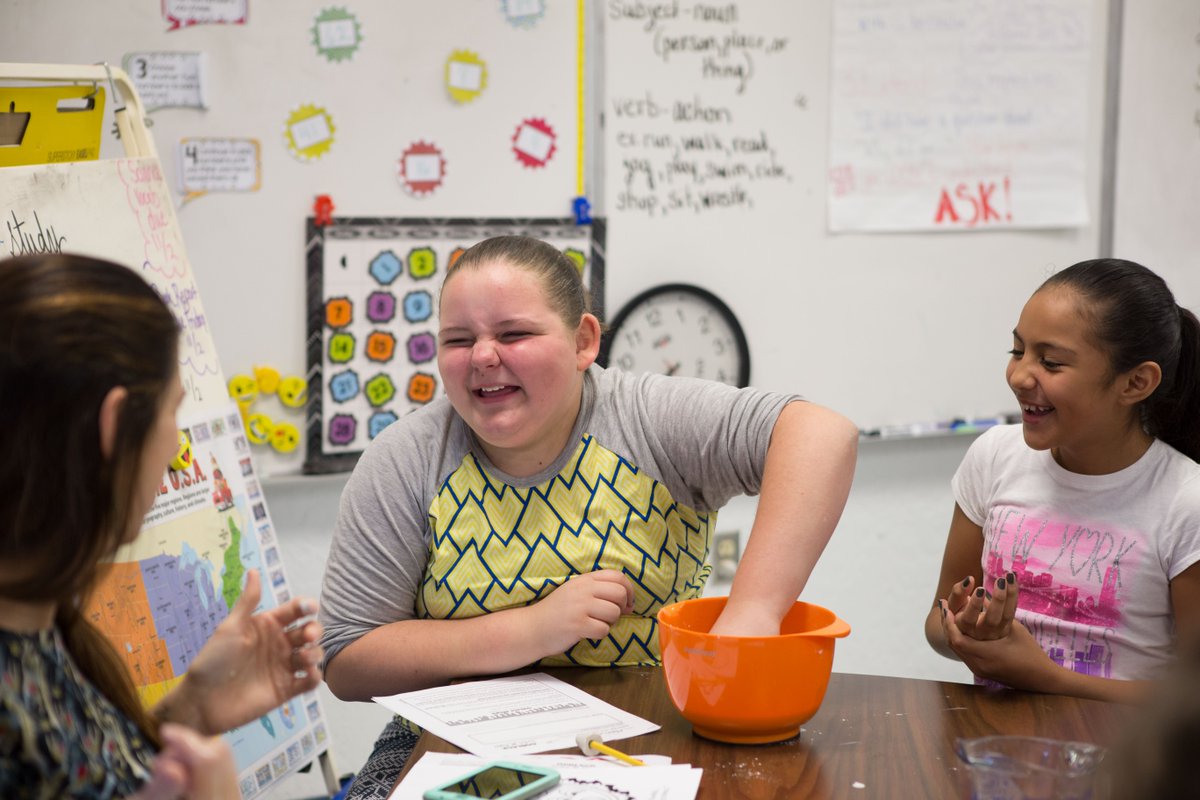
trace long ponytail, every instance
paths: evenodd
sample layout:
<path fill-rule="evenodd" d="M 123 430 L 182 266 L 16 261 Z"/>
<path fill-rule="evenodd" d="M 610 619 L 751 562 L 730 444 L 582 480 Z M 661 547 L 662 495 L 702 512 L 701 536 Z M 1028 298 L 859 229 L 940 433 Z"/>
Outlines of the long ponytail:
<path fill-rule="evenodd" d="M 1200 461 L 1200 322 L 1194 313 L 1179 306 L 1180 330 L 1180 355 L 1173 382 L 1161 399 L 1147 407 L 1151 431 L 1166 442 L 1195 460 Z"/>

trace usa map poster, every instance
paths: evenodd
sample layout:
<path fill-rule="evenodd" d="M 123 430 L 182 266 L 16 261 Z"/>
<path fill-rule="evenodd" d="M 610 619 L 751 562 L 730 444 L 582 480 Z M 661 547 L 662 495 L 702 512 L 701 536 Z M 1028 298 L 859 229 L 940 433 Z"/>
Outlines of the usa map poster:
<path fill-rule="evenodd" d="M 259 571 L 263 590 L 258 611 L 269 610 L 291 599 L 282 558 L 237 407 L 231 403 L 180 420 L 193 451 L 189 467 L 166 472 L 138 540 L 118 552 L 94 594 L 88 612 L 91 618 L 117 645 L 147 706 L 156 702 L 181 680 L 191 660 L 238 601 L 249 569 Z M 327 746 L 328 735 L 317 693 L 312 690 L 227 735 L 238 767 L 243 797 L 252 797 L 306 763 Z"/>

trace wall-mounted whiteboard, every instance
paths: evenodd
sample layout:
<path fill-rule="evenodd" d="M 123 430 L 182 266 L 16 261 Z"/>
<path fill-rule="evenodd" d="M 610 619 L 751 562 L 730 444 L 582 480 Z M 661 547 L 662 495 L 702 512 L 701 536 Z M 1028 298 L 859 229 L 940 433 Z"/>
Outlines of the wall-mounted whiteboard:
<path fill-rule="evenodd" d="M 649 284 L 679 281 L 701 285 L 722 297 L 739 317 L 750 343 L 753 385 L 796 392 L 841 411 L 865 428 L 999 414 L 1016 409 L 1003 379 L 1006 354 L 1021 305 L 1050 271 L 1098 254 L 1108 4 L 1100 0 L 1005 3 L 1005 29 L 979 30 L 973 15 L 997 7 L 992 1 L 960 3 L 736 0 L 730 3 L 665 5 L 610 3 L 605 5 L 605 192 L 609 215 L 608 304 L 613 312 Z M 928 63 L 928 69 L 957 76 L 961 94 L 946 93 L 942 73 L 921 78 L 896 61 L 894 94 L 909 96 L 912 119 L 957 97 L 966 112 L 986 107 L 986 80 L 1014 82 L 1062 74 L 1031 66 L 1034 78 L 1017 69 L 1013 51 L 989 52 L 989 43 L 1025 35 L 1045 52 L 1091 42 L 1077 62 L 1083 150 L 1068 154 L 1083 170 L 1079 208 L 1068 208 L 1075 225 L 1037 230 L 1000 225 L 942 232 L 830 233 L 829 190 L 844 174 L 831 171 L 835 18 L 856 33 L 889 30 L 893 39 L 912 37 L 920 24 L 963 31 L 959 51 Z M 915 160 L 894 145 L 898 132 L 879 124 L 879 159 L 896 158 L 896 170 L 909 169 Z M 1021 114 L 1046 114 L 1032 91 Z M 1070 25 L 1043 25 L 1047 18 L 1066 17 Z M 936 214 L 936 193 L 928 202 L 928 219 Z M 878 59 L 903 57 L 880 47 Z M 943 92 L 930 100 L 931 86 Z"/>

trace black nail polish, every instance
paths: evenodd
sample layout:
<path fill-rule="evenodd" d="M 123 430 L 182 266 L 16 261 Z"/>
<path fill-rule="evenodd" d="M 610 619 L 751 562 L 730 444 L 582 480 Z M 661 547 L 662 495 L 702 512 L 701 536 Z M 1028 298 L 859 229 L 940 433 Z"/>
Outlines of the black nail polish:
<path fill-rule="evenodd" d="M 978 598 L 983 598 L 985 595 L 985 589 L 982 587 L 978 587 L 975 592 L 975 596 Z"/>
<path fill-rule="evenodd" d="M 1016 583 L 1016 577 L 1015 573 L 1010 571 L 1006 576 L 1009 583 Z"/>
<path fill-rule="evenodd" d="M 989 601 L 992 599 L 992 595 L 989 591 L 988 593 L 985 589 L 985 596 Z"/>
<path fill-rule="evenodd" d="M 966 577 L 962 583 L 962 586 L 965 588 L 969 586 L 971 579 L 970 577 Z"/>
<path fill-rule="evenodd" d="M 998 590 L 1004 590 L 1006 587 L 1006 581 L 1003 577 L 997 580 L 997 586 Z"/>

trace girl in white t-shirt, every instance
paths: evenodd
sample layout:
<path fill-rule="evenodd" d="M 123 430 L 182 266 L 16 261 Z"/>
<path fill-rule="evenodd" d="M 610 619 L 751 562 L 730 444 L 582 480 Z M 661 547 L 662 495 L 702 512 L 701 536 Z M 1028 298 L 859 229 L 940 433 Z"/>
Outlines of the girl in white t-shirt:
<path fill-rule="evenodd" d="M 1022 409 L 1022 424 L 992 428 L 973 443 L 953 479 L 956 504 L 943 559 L 936 601 L 925 623 L 926 637 L 937 652 L 964 662 L 979 679 L 1023 689 L 1123 702 L 1138 701 L 1171 659 L 1176 634 L 1200 628 L 1200 426 L 1200 324 L 1193 313 L 1178 306 L 1163 279 L 1138 264 L 1115 258 L 1081 262 L 1052 276 L 1028 300 L 1015 327 L 1007 379 Z"/>

